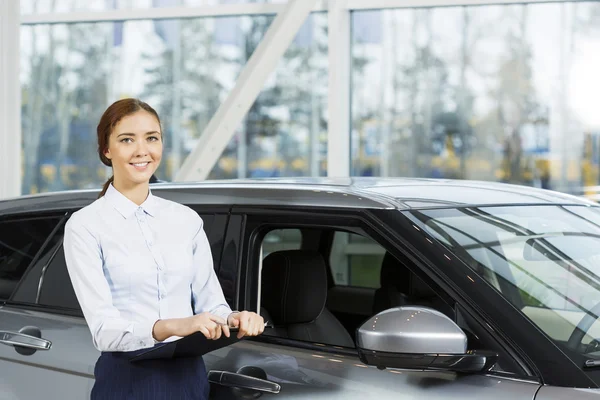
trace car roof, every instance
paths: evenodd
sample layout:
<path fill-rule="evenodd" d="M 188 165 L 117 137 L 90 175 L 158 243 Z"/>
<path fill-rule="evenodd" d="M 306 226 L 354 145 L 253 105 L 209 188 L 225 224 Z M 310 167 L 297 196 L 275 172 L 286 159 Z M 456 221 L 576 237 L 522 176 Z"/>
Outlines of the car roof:
<path fill-rule="evenodd" d="M 334 208 L 394 209 L 412 209 L 469 206 L 521 204 L 557 204 L 598 205 L 592 201 L 558 192 L 518 185 L 478 181 L 410 178 L 387 178 L 362 177 L 358 178 L 286 178 L 223 180 L 183 183 L 160 183 L 151 185 L 152 194 L 187 205 L 287 206 L 304 206 Z M 0 214 L 39 211 L 71 210 L 86 206 L 97 198 L 99 189 L 73 190 L 22 196 L 0 201 Z"/>

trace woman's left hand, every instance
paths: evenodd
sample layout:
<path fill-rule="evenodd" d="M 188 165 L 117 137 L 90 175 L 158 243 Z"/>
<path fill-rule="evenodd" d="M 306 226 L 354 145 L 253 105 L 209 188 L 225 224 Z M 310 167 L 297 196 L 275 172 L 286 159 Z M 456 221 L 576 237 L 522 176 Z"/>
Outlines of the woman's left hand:
<path fill-rule="evenodd" d="M 256 336 L 261 334 L 264 330 L 264 319 L 259 315 L 253 312 L 245 311 L 235 312 L 228 316 L 227 320 L 229 327 L 239 328 L 238 332 L 237 337 L 242 338 L 244 336 Z"/>

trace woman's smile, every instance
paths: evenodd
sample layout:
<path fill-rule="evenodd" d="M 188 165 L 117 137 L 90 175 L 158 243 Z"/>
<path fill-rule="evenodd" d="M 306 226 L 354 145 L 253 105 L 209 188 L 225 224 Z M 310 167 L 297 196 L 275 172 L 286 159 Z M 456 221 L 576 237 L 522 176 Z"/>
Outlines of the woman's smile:
<path fill-rule="evenodd" d="M 141 171 L 145 171 L 150 162 L 148 160 L 147 162 L 135 163 L 130 163 L 136 170 Z"/>

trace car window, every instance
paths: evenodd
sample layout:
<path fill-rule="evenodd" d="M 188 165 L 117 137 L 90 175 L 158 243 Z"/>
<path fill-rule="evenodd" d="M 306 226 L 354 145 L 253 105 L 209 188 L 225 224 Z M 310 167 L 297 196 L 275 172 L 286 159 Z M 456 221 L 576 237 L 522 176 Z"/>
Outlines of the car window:
<path fill-rule="evenodd" d="M 376 289 L 380 287 L 380 274 L 382 261 L 386 250 L 379 244 L 370 238 L 353 233 L 343 232 L 338 231 L 334 233 L 333 243 L 329 259 L 330 266 L 334 282 L 336 286 L 348 286 L 370 288 Z"/>
<path fill-rule="evenodd" d="M 263 239 L 262 246 L 263 257 L 265 257 L 272 252 L 286 250 L 296 250 L 301 248 L 302 244 L 302 232 L 298 229 L 275 229 L 268 232 Z"/>
<path fill-rule="evenodd" d="M 558 344 L 570 350 L 591 357 L 600 358 L 600 322 L 598 318 L 600 306 L 600 207 L 546 205 L 535 206 L 474 207 L 466 209 L 423 210 L 411 213 L 414 217 L 413 221 L 437 238 L 443 236 L 443 243 L 485 279 L 528 318 Z"/>
<path fill-rule="evenodd" d="M 8 220 L 0 222 L 0 299 L 9 299 L 11 295 L 25 273 L 29 266 L 36 257 L 46 242 L 50 235 L 60 222 L 61 217 L 49 217 L 45 218 L 27 218 Z"/>

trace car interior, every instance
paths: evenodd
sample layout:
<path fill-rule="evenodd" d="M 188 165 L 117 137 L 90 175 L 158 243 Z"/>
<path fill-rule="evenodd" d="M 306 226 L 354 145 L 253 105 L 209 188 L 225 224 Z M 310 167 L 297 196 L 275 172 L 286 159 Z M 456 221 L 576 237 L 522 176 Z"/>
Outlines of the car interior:
<path fill-rule="evenodd" d="M 261 314 L 276 327 L 269 334 L 287 338 L 346 347 L 354 347 L 355 333 L 362 323 L 373 315 L 390 308 L 405 305 L 419 305 L 431 307 L 442 312 L 452 319 L 456 319 L 454 309 L 402 262 L 388 252 L 379 244 L 364 234 L 332 229 L 303 231 L 298 228 L 271 230 L 263 239 L 261 277 Z"/>
<path fill-rule="evenodd" d="M 405 305 L 417 305 L 430 307 L 443 313 L 458 324 L 468 337 L 469 349 L 493 349 L 501 355 L 493 370 L 516 374 L 521 369 L 491 335 L 485 331 L 477 321 L 453 302 L 450 297 L 432 284 L 428 284 L 407 267 L 408 260 L 400 260 L 363 232 L 354 228 L 347 230 L 339 228 L 324 229 L 285 228 L 270 230 L 264 234 L 260 251 L 261 288 L 260 293 L 260 313 L 274 328 L 265 330 L 264 335 L 341 348 L 355 348 L 357 329 L 374 314 L 393 307 Z"/>

